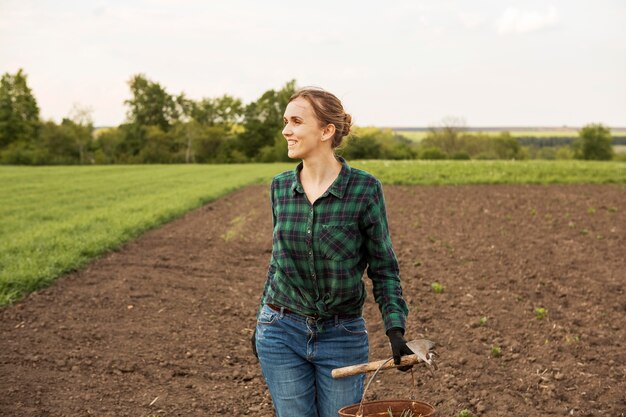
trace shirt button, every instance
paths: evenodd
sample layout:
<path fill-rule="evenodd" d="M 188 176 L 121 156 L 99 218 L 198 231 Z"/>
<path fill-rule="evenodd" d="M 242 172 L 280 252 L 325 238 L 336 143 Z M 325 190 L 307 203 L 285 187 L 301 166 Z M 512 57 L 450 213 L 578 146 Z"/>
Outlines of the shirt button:
<path fill-rule="evenodd" d="M 308 232 L 306 233 L 309 233 L 310 235 L 311 231 L 310 229 L 306 231 Z"/>

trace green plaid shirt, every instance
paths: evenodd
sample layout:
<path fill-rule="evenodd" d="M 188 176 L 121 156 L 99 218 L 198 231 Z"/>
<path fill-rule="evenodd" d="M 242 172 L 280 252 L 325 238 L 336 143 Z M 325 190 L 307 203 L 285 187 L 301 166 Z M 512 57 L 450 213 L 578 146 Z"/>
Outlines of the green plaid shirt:
<path fill-rule="evenodd" d="M 382 187 L 380 181 L 367 172 L 350 167 L 343 158 L 339 157 L 342 167 L 340 174 L 328 190 L 311 206 L 299 178 L 302 162 L 294 170 L 284 172 L 274 177 L 271 184 L 271 204 L 273 215 L 273 249 L 261 303 L 269 303 L 282 306 L 300 314 L 330 317 L 336 314 L 361 314 L 366 295 L 365 287 L 362 278 L 365 267 L 373 285 L 374 298 L 378 304 L 387 330 L 393 327 L 404 328 L 408 308 L 402 296 L 398 262 L 390 239 Z"/>

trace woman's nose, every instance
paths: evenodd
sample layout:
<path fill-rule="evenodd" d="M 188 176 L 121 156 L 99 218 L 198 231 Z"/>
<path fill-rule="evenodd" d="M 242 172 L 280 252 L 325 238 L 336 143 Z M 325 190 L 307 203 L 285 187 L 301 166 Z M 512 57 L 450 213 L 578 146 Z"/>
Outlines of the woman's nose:
<path fill-rule="evenodd" d="M 285 125 L 285 126 L 282 131 L 283 136 L 289 136 L 293 133 L 292 132 L 288 125 Z"/>

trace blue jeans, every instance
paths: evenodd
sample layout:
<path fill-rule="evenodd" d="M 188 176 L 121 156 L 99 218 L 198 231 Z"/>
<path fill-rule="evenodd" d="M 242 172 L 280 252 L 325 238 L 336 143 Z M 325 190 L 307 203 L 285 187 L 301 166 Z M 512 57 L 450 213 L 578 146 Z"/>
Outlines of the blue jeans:
<path fill-rule="evenodd" d="M 335 317 L 322 322 L 322 331 L 318 330 L 315 319 L 281 311 L 276 311 L 264 304 L 258 316 L 256 330 L 256 346 L 261 368 L 273 401 L 277 417 L 338 417 L 338 410 L 342 407 L 360 402 L 363 390 L 364 374 L 338 379 L 332 379 L 331 371 L 336 368 L 368 362 L 368 335 L 363 317 L 344 319 Z"/>

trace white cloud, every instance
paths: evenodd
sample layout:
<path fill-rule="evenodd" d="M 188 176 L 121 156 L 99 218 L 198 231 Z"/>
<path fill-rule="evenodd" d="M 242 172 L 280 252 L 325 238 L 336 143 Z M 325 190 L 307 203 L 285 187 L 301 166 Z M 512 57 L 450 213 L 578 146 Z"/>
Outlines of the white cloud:
<path fill-rule="evenodd" d="M 133 74 L 142 73 L 174 94 L 184 91 L 190 98 L 213 97 L 228 93 L 248 102 L 256 99 L 269 88 L 279 88 L 294 77 L 300 85 L 319 85 L 339 95 L 359 124 L 396 125 L 424 125 L 447 114 L 463 115 L 474 124 L 581 125 L 593 119 L 624 126 L 626 85 L 623 81 L 626 65 L 624 18 L 626 14 L 626 0 L 601 1 L 602 7 L 589 7 L 585 0 L 531 1 L 396 0 L 391 8 L 371 0 L 337 2 L 322 0 L 311 3 L 272 1 L 231 0 L 227 2 L 192 0 L 173 2 L 169 0 L 59 0 L 51 3 L 39 0 L 0 0 L 0 73 L 25 70 L 44 117 L 60 121 L 76 102 L 93 108 L 95 125 L 116 125 L 124 121 L 124 100 L 130 97 L 127 81 Z M 573 84 L 581 100 L 568 100 Z M 581 52 L 590 58 L 579 62 Z M 600 69 L 596 62 L 610 62 Z M 531 32 L 534 36 L 512 36 Z M 544 57 L 552 58 L 547 66 Z M 558 25 L 558 30 L 545 30 Z"/>
<path fill-rule="evenodd" d="M 501 34 L 522 33 L 526 33 L 533 32 L 556 26 L 559 21 L 557 10 L 554 6 L 550 6 L 547 10 L 542 12 L 532 11 L 524 11 L 511 7 L 507 8 L 503 14 L 497 19 L 496 24 L 497 31 Z"/>

